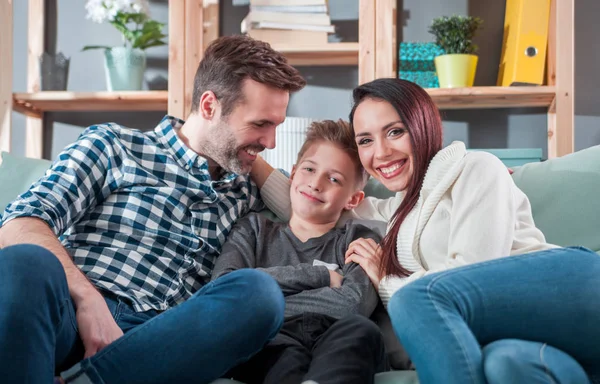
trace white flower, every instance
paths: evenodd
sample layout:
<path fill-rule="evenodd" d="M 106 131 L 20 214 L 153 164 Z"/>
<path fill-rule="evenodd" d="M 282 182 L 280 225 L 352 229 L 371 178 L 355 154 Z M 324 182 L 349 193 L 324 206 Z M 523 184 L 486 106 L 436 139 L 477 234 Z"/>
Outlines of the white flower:
<path fill-rule="evenodd" d="M 116 16 L 119 12 L 126 13 L 142 13 L 149 16 L 149 7 L 148 0 L 87 0 L 85 7 L 87 11 L 87 15 L 86 18 L 98 23 L 102 23 L 108 21 L 113 21 Z"/>

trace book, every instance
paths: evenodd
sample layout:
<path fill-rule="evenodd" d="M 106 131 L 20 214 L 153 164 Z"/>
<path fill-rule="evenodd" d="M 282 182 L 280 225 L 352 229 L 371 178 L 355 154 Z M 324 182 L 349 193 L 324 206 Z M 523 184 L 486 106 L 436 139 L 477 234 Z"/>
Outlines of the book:
<path fill-rule="evenodd" d="M 277 12 L 257 11 L 251 10 L 247 16 L 248 22 L 272 22 L 288 24 L 303 24 L 327 26 L 331 25 L 331 21 L 330 16 L 326 13 L 320 13 L 316 14 L 308 13 L 289 13 Z"/>
<path fill-rule="evenodd" d="M 299 47 L 316 46 L 320 46 L 328 43 L 328 36 L 327 32 L 312 31 L 304 30 L 291 30 L 269 29 L 251 29 L 247 31 L 248 35 L 255 39 L 267 42 L 272 45 L 291 45 Z"/>
<path fill-rule="evenodd" d="M 327 13 L 327 5 L 309 5 L 305 6 L 303 5 L 301 6 L 251 6 L 250 10 L 260 12 L 270 12 L 293 13 Z"/>
<path fill-rule="evenodd" d="M 289 30 L 318 31 L 330 33 L 335 33 L 335 27 L 332 25 L 325 25 L 303 24 L 294 24 L 274 22 L 251 22 L 245 18 L 241 24 L 241 32 L 246 34 L 249 30 L 256 29 L 268 29 Z"/>
<path fill-rule="evenodd" d="M 328 1 L 324 0 L 250 0 L 251 6 L 299 6 L 320 5 L 326 5 Z"/>

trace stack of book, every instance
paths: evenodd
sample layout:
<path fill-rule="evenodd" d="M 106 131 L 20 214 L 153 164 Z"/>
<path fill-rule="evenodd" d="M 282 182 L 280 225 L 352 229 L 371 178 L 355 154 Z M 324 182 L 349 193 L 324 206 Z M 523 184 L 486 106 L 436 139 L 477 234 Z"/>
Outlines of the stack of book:
<path fill-rule="evenodd" d="M 250 0 L 250 11 L 241 24 L 241 32 L 249 35 L 254 38 L 278 46 L 292 44 L 296 47 L 322 45 L 328 42 L 328 33 L 334 33 L 335 29 L 328 13 L 327 0 Z"/>

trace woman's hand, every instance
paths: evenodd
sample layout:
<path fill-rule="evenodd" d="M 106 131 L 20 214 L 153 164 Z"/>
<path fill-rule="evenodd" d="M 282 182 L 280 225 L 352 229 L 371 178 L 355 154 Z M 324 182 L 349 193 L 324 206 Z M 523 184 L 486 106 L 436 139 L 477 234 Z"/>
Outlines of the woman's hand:
<path fill-rule="evenodd" d="M 381 278 L 379 270 L 382 252 L 381 247 L 372 239 L 359 238 L 351 243 L 345 255 L 345 263 L 355 262 L 360 265 L 367 274 L 375 288 L 378 289 L 380 280 Z"/>

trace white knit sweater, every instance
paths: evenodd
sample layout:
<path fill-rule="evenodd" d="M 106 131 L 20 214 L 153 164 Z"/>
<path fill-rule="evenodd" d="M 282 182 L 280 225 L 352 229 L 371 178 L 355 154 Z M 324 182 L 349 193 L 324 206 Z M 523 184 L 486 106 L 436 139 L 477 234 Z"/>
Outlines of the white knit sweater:
<path fill-rule="evenodd" d="M 401 225 L 397 240 L 397 255 L 401 266 L 414 273 L 409 277 L 385 276 L 379 286 L 380 297 L 386 306 L 392 295 L 406 284 L 428 274 L 456 267 L 501 257 L 521 254 L 557 247 L 547 243 L 541 231 L 535 227 L 529 202 L 525 194 L 517 188 L 504 165 L 497 157 L 485 152 L 466 152 L 463 142 L 455 142 L 439 152 L 432 160 L 426 173 L 418 202 Z M 280 172 L 273 172 L 261 190 L 261 194 L 266 204 L 281 217 L 289 217 L 289 182 Z M 404 196 L 401 192 L 388 199 L 367 198 L 350 215 L 356 218 L 389 222 Z"/>

